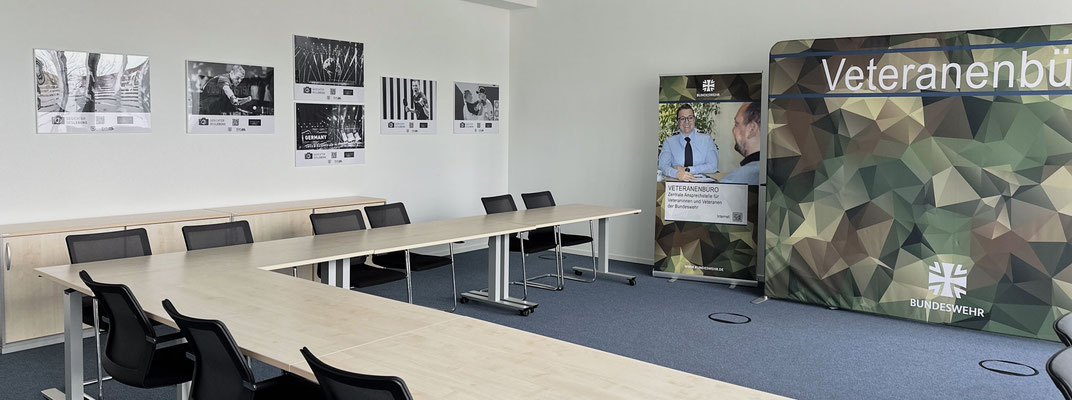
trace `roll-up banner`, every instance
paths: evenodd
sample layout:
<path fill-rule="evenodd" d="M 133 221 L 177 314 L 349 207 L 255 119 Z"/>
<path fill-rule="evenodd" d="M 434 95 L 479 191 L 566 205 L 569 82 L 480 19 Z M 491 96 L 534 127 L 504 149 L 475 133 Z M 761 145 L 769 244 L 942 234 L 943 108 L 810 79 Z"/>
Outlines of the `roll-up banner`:
<path fill-rule="evenodd" d="M 904 35 L 787 41 L 776 44 L 770 54 L 769 148 L 766 231 L 766 294 L 773 297 L 993 332 L 1056 340 L 1051 323 L 1072 307 L 1072 129 L 1072 24 Z"/>
<path fill-rule="evenodd" d="M 660 77 L 656 217 L 654 276 L 750 285 L 756 285 L 756 233 L 758 188 L 761 158 L 761 73 L 738 74 L 672 75 Z"/>

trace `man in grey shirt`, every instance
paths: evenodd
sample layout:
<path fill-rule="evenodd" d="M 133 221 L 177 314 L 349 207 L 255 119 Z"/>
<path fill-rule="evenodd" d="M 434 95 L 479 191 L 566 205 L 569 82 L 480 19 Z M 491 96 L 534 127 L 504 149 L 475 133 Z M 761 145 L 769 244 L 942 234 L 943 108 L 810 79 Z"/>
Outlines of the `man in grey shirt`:
<path fill-rule="evenodd" d="M 734 126 L 732 130 L 735 142 L 734 149 L 744 157 L 739 168 L 727 174 L 720 182 L 725 183 L 740 183 L 752 185 L 759 185 L 760 159 L 760 127 L 761 109 L 758 102 L 749 102 L 742 105 L 736 114 L 734 120 Z"/>

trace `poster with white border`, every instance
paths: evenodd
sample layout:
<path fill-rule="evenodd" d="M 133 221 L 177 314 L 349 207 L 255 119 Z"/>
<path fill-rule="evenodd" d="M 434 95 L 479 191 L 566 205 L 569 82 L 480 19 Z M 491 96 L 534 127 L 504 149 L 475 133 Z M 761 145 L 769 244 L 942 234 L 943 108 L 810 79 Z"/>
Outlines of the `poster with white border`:
<path fill-rule="evenodd" d="M 381 134 L 436 134 L 436 104 L 437 82 L 433 80 L 428 80 L 388 77 L 381 77 Z"/>
<path fill-rule="evenodd" d="M 455 82 L 454 133 L 464 133 L 493 134 L 499 132 L 499 118 L 500 108 L 499 85 L 487 84 Z"/>
<path fill-rule="evenodd" d="M 34 49 L 37 133 L 146 133 L 151 131 L 151 114 L 149 60 L 147 56 L 39 49 Z"/>
<path fill-rule="evenodd" d="M 748 184 L 666 181 L 664 221 L 696 222 L 705 223 L 741 225 L 747 225 L 748 203 Z"/>
<path fill-rule="evenodd" d="M 273 133 L 275 120 L 274 93 L 274 68 L 270 67 L 238 64 L 197 61 L 187 61 L 187 133 Z"/>
<path fill-rule="evenodd" d="M 318 166 L 352 164 L 364 164 L 365 154 L 364 105 L 331 104 L 297 103 L 295 116 L 296 130 L 296 145 L 295 162 L 296 166 Z"/>
<path fill-rule="evenodd" d="M 325 102 L 351 104 L 364 104 L 364 74 L 363 43 L 294 35 L 294 63 L 295 73 L 294 100 L 301 102 Z"/>

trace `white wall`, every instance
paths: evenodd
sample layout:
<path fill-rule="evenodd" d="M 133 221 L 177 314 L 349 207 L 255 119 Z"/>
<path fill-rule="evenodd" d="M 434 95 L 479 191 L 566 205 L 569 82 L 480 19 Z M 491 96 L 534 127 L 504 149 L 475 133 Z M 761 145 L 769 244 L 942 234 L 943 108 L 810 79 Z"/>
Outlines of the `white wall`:
<path fill-rule="evenodd" d="M 18 1 L 3 0 L 0 11 L 0 116 L 0 166 L 4 196 L 0 196 L 0 224 L 352 195 L 369 195 L 405 202 L 414 221 L 483 214 L 478 197 L 491 191 L 506 192 L 508 129 L 495 136 L 457 135 L 452 134 L 453 80 L 503 84 L 503 106 L 508 111 L 509 13 L 505 10 L 455 0 L 331 0 L 222 2 L 198 0 L 168 1 L 107 0 Z M 35 135 L 33 48 L 110 52 L 151 56 L 153 133 L 147 134 L 77 135 Z M 367 164 L 363 166 L 294 167 L 293 34 L 365 42 Z M 187 59 L 264 65 L 276 67 L 276 133 L 268 135 L 189 135 L 185 133 L 185 63 Z M 439 133 L 433 136 L 387 136 L 379 134 L 379 77 L 385 75 L 439 80 Z"/>
<path fill-rule="evenodd" d="M 681 73 L 719 73 L 763 71 L 771 45 L 782 40 L 958 30 L 1066 23 L 1072 23 L 1072 9 L 1065 0 L 969 1 L 900 0 L 891 2 L 774 0 L 743 2 L 696 0 L 540 0 L 538 8 L 511 12 L 510 58 L 511 124 L 509 188 L 511 193 L 551 189 L 558 203 L 591 203 L 643 208 L 641 216 L 612 219 L 610 253 L 618 258 L 651 263 L 654 250 L 654 221 L 658 75 Z"/>

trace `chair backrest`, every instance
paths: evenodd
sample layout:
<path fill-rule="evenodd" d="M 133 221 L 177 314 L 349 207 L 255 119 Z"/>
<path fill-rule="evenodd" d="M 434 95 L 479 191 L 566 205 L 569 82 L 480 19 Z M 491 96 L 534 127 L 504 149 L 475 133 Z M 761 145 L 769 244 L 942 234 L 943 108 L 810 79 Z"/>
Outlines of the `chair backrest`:
<path fill-rule="evenodd" d="M 488 197 L 482 197 L 481 200 L 487 214 L 493 214 L 506 212 L 517 211 L 516 205 L 511 195 L 505 193 L 504 195 Z"/>
<path fill-rule="evenodd" d="M 253 243 L 253 239 L 250 227 L 246 220 L 230 222 L 204 225 L 184 226 L 182 230 L 187 250 L 196 250 L 227 246 Z"/>
<path fill-rule="evenodd" d="M 1066 347 L 1055 354 L 1046 362 L 1046 369 L 1051 378 L 1065 399 L 1072 400 L 1072 387 L 1069 386 L 1072 384 L 1072 347 Z"/>
<path fill-rule="evenodd" d="M 314 235 L 327 234 L 360 230 L 365 230 L 365 226 L 360 209 L 328 213 L 316 214 L 310 214 L 310 220 L 312 224 Z M 352 263 L 364 263 L 366 256 L 352 258 Z M 322 270 L 327 267 L 327 263 L 319 263 L 318 268 Z M 320 275 L 324 273 L 321 270 Z"/>
<path fill-rule="evenodd" d="M 66 236 L 66 242 L 71 263 L 74 264 L 151 255 L 151 250 L 146 230 L 142 228 L 92 234 L 70 235 Z"/>
<path fill-rule="evenodd" d="M 357 209 L 353 210 L 316 214 L 310 214 L 310 220 L 312 224 L 314 235 L 335 233 L 351 231 L 362 230 L 366 228 L 362 216 L 361 210 Z"/>
<path fill-rule="evenodd" d="M 80 279 L 88 286 L 100 303 L 100 314 L 109 318 L 109 332 L 104 348 L 102 360 L 106 370 L 118 381 L 133 386 L 142 387 L 144 378 L 148 375 L 156 345 L 156 333 L 142 308 L 126 285 L 101 283 L 94 281 L 84 269 L 79 272 Z"/>
<path fill-rule="evenodd" d="M 521 194 L 524 203 L 527 209 L 531 209 L 555 206 L 555 203 L 551 192 L 547 191 L 540 192 L 526 193 Z"/>
<path fill-rule="evenodd" d="M 365 211 L 369 220 L 370 228 L 376 228 L 399 225 L 409 224 L 410 220 L 403 204 L 399 202 L 382 205 L 365 207 Z"/>
<path fill-rule="evenodd" d="M 1072 334 L 1072 317 L 1069 317 L 1072 313 L 1068 313 L 1057 319 L 1053 324 L 1053 328 L 1061 342 L 1067 347 L 1072 346 L 1072 337 L 1069 336 Z"/>
<path fill-rule="evenodd" d="M 521 195 L 524 203 L 527 209 L 534 209 L 554 206 L 556 205 L 550 191 L 541 191 L 543 192 L 522 193 Z M 554 234 L 554 227 L 544 227 L 531 231 L 529 235 L 538 237 Z"/>
<path fill-rule="evenodd" d="M 367 375 L 345 371 L 328 365 L 317 358 L 306 348 L 302 348 L 301 352 L 315 375 L 319 384 L 328 400 L 364 399 L 369 400 L 412 400 L 412 397 L 404 381 L 400 377 Z"/>
<path fill-rule="evenodd" d="M 192 318 L 179 313 L 169 299 L 165 299 L 162 306 L 174 321 L 187 341 L 195 362 L 195 366 L 190 398 L 201 400 L 224 399 L 251 399 L 256 382 L 252 372 L 242 356 L 236 343 L 226 327 L 221 321 Z"/>

